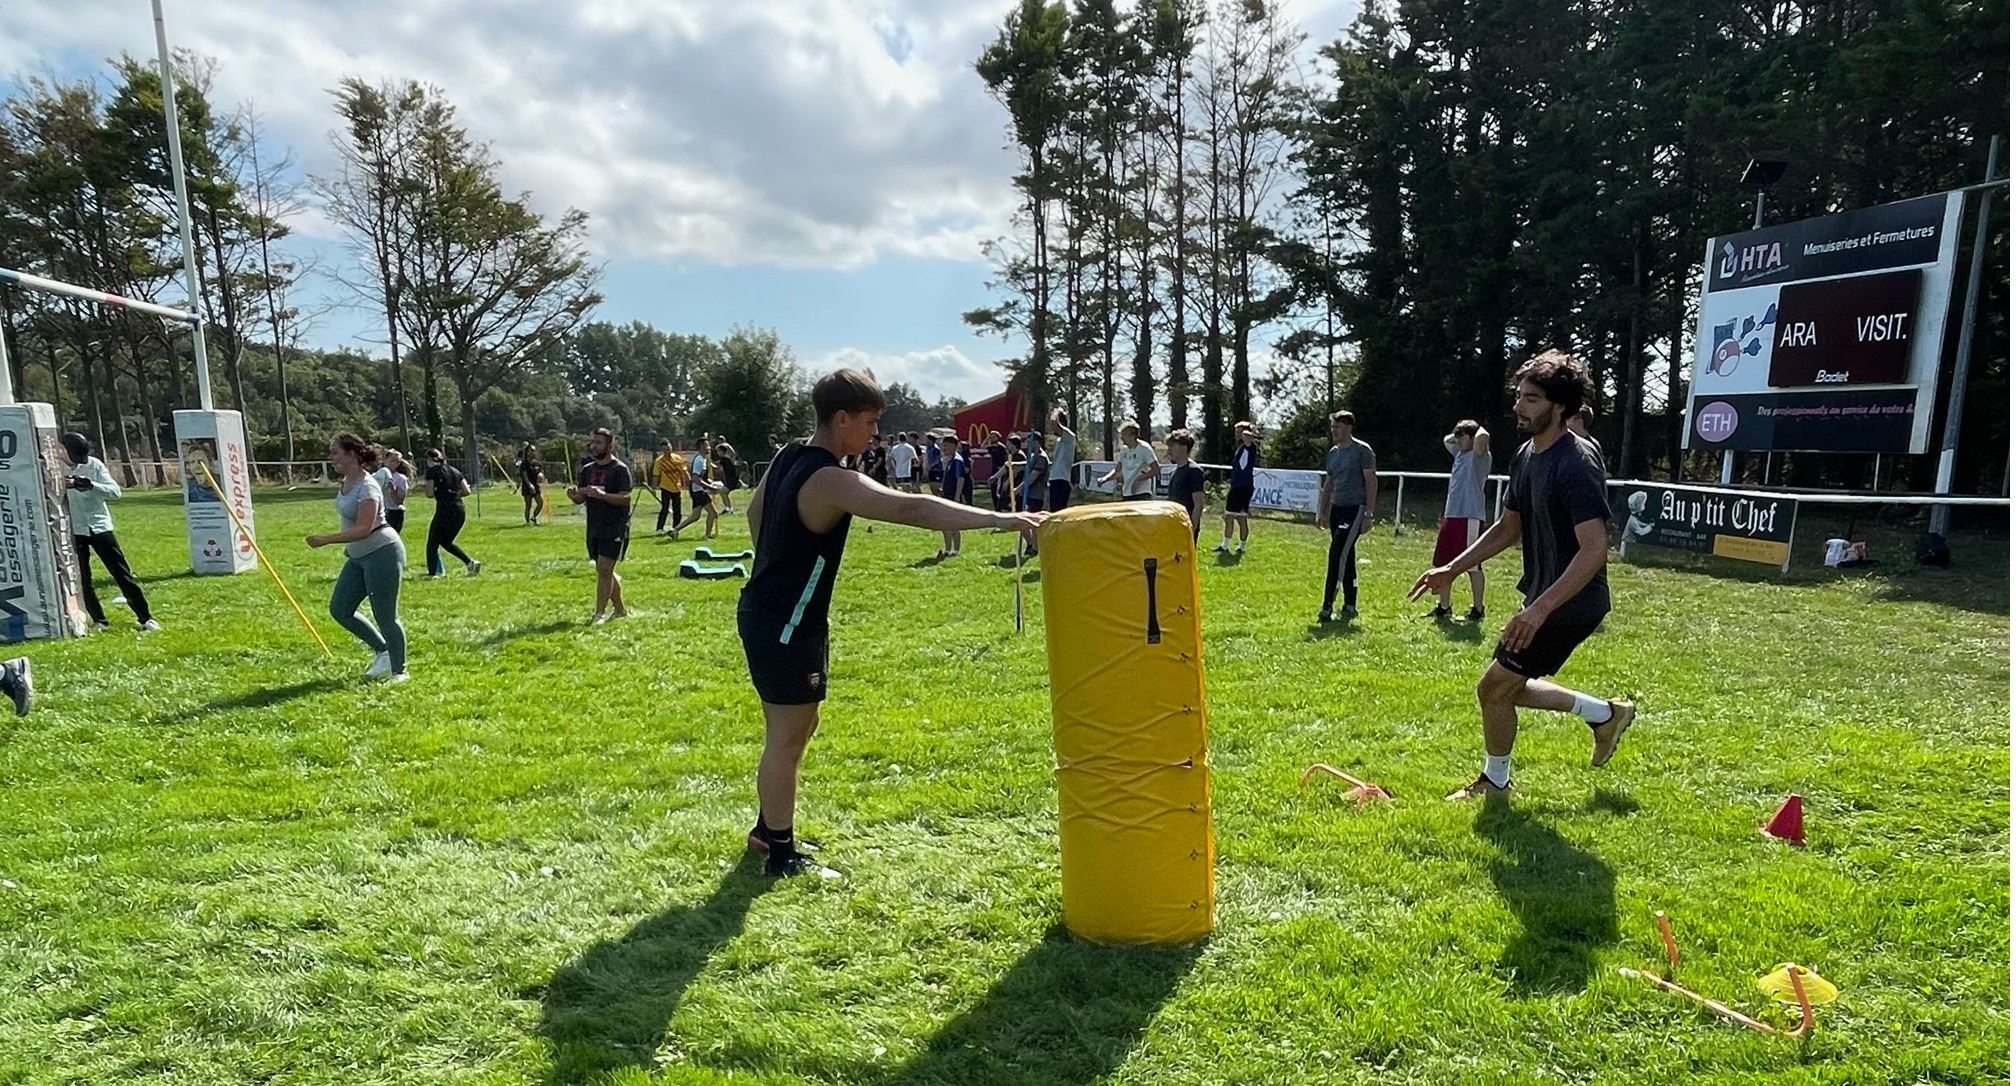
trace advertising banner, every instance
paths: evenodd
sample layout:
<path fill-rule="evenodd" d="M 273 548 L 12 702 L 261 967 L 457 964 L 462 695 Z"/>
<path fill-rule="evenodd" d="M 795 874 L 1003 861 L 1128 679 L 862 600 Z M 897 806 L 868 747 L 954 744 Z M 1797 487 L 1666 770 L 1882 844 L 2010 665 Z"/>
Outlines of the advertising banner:
<path fill-rule="evenodd" d="M 1621 525 L 1620 556 L 1636 546 L 1656 546 L 1778 566 L 1788 570 L 1798 502 L 1790 498 L 1754 496 L 1740 492 L 1710 492 L 1676 489 L 1654 485 L 1634 485 L 1626 489 L 1624 500 L 1614 505 Z"/>
<path fill-rule="evenodd" d="M 1317 471 L 1269 468 L 1256 468 L 1254 474 L 1255 487 L 1252 502 L 1253 507 L 1315 513 L 1317 509 L 1322 473 Z"/>
<path fill-rule="evenodd" d="M 81 602 L 79 574 L 65 497 L 65 472 L 53 409 L 45 403 L 0 405 L 0 642 L 83 636 L 88 621 Z"/>
<path fill-rule="evenodd" d="M 198 574 L 234 574 L 256 568 L 257 561 L 251 539 L 233 525 L 232 511 L 248 531 L 256 531 L 252 513 L 250 464 L 240 415 L 233 411 L 174 411 L 174 425 L 187 522 L 191 569 Z"/>
<path fill-rule="evenodd" d="M 1955 191 L 1711 239 L 1707 244 L 1686 431 L 1688 448 L 1857 452 L 1923 452 L 1927 449 L 1957 251 L 1962 199 Z"/>

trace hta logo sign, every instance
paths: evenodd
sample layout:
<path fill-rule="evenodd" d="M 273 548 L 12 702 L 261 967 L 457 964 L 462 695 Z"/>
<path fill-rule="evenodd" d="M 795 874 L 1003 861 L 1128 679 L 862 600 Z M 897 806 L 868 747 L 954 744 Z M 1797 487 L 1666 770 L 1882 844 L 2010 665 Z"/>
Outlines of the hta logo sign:
<path fill-rule="evenodd" d="M 1746 246 L 1740 249 L 1731 242 L 1725 241 L 1722 246 L 1721 257 L 1718 267 L 1718 280 L 1738 278 L 1745 284 L 1785 270 L 1782 243 L 1775 242 Z"/>

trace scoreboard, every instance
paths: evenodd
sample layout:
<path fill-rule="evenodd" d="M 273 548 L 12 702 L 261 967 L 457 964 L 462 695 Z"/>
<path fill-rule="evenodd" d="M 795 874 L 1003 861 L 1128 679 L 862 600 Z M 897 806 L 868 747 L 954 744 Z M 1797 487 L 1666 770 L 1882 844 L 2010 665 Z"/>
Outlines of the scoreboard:
<path fill-rule="evenodd" d="M 1927 450 L 1948 307 L 1952 289 L 1962 203 L 1959 193 L 1946 193 L 1711 239 L 1705 255 L 1686 434 L 1688 448 L 1898 453 Z"/>

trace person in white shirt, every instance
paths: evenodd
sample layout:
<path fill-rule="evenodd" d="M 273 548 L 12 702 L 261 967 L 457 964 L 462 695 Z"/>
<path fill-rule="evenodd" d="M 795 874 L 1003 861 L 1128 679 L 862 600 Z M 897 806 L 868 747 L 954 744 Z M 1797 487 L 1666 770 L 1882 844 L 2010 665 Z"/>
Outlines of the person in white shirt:
<path fill-rule="evenodd" d="M 142 586 L 136 581 L 116 537 L 107 502 L 121 498 L 123 492 L 101 460 L 92 455 L 92 447 L 86 435 L 70 431 L 58 439 L 69 466 L 66 500 L 80 571 L 80 585 L 84 604 L 96 629 L 109 629 L 109 622 L 92 583 L 90 555 L 95 551 L 131 607 L 143 632 L 162 629 L 153 617 Z"/>
<path fill-rule="evenodd" d="M 1120 432 L 1122 449 L 1113 469 L 1097 481 L 1101 483 L 1116 481 L 1124 500 L 1148 500 L 1153 498 L 1158 472 L 1159 462 L 1152 447 L 1140 439 L 1140 428 L 1133 420 L 1123 422 Z"/>
<path fill-rule="evenodd" d="M 899 434 L 896 441 L 887 449 L 887 463 L 892 485 L 897 489 L 912 493 L 917 493 L 916 473 L 918 450 L 910 442 L 908 434 Z"/>
<path fill-rule="evenodd" d="M 1072 494 L 1071 473 L 1077 450 L 1077 434 L 1067 426 L 1066 411 L 1060 407 L 1054 411 L 1050 420 L 1052 430 L 1057 436 L 1051 451 L 1048 484 L 1049 512 L 1060 512 L 1068 507 Z"/>
<path fill-rule="evenodd" d="M 385 515 L 387 523 L 395 532 L 403 535 L 406 499 L 410 495 L 415 468 L 395 450 L 391 455 L 392 459 L 387 466 L 389 470 L 383 485 L 386 504 Z"/>
<path fill-rule="evenodd" d="M 1486 513 L 1485 484 L 1493 463 L 1489 434 L 1475 421 L 1467 419 L 1458 422 L 1443 442 L 1453 461 L 1444 514 L 1436 542 L 1434 564 L 1438 566 L 1453 560 L 1477 541 Z M 1481 563 L 1468 571 L 1473 604 L 1465 618 L 1475 623 L 1484 617 L 1484 572 Z M 1426 616 L 1441 621 L 1452 617 L 1451 586 L 1445 585 L 1438 594 L 1438 605 Z"/>

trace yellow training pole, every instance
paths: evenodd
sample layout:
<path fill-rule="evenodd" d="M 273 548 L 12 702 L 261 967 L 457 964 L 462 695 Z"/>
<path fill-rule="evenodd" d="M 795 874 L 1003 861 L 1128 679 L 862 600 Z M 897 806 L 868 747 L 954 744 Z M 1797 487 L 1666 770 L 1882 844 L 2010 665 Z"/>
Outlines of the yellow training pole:
<path fill-rule="evenodd" d="M 254 549 L 255 555 L 328 659 L 334 659 L 333 654 L 326 643 L 286 586 L 271 563 L 267 560 L 250 532 L 246 530 L 228 501 L 220 501 L 237 529 Z M 211 473 L 207 464 L 198 459 L 197 466 L 202 472 L 210 488 L 221 496 L 224 494 Z"/>

